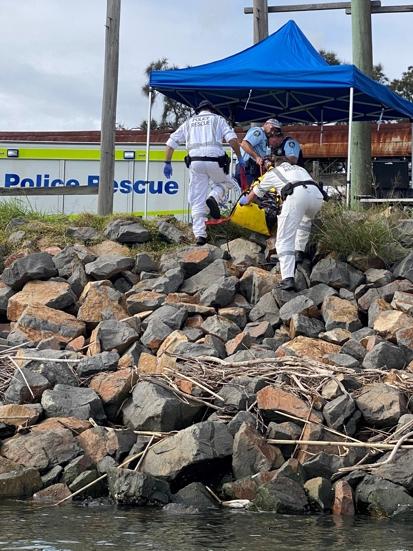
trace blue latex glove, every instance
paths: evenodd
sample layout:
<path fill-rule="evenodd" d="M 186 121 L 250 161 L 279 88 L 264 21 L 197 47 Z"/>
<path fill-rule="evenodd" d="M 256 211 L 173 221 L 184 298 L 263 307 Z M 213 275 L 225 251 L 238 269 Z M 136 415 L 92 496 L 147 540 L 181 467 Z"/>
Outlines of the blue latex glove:
<path fill-rule="evenodd" d="M 165 177 L 168 179 L 172 176 L 173 171 L 170 160 L 168 163 L 168 161 L 164 163 L 163 172 Z"/>
<path fill-rule="evenodd" d="M 247 205 L 248 203 L 248 197 L 245 195 L 243 195 L 239 200 L 239 204 L 242 206 Z"/>
<path fill-rule="evenodd" d="M 239 168 L 245 168 L 246 163 L 245 162 L 245 161 L 242 157 L 238 159 L 238 164 Z"/>

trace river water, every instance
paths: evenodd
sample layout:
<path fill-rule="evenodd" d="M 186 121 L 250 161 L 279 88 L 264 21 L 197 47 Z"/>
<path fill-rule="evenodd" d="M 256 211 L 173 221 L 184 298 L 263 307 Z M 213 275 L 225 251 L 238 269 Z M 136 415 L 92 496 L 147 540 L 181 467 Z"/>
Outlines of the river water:
<path fill-rule="evenodd" d="M 107 550 L 207 551 L 310 551 L 314 550 L 349 551 L 409 551 L 413 549 L 413 532 L 412 523 L 386 520 L 373 520 L 369 518 L 346 519 L 329 516 L 290 516 L 248 512 L 236 510 L 190 514 L 166 512 L 156 509 L 140 508 L 126 509 L 108 505 L 91 506 L 87 507 L 71 504 L 59 508 L 34 506 L 28 502 L 0 502 L 0 550 L 80 551 Z"/>

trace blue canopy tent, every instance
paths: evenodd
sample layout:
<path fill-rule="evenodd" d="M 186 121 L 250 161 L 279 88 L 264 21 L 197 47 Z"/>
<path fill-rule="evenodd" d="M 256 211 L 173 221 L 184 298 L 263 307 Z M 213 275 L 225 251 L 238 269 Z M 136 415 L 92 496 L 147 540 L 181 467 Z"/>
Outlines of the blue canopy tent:
<path fill-rule="evenodd" d="M 413 120 L 413 103 L 409 102 L 367 76 L 353 65 L 329 65 L 310 43 L 294 21 L 289 21 L 276 32 L 261 42 L 241 52 L 221 60 L 190 68 L 165 71 L 152 71 L 150 78 L 150 88 L 194 108 L 203 99 L 208 99 L 223 116 L 235 123 L 262 121 L 274 117 L 286 123 L 291 122 L 319 123 L 349 121 L 349 147 L 351 142 L 351 122 L 405 118 Z M 348 181 L 350 172 L 350 151 L 348 157 Z M 150 121 L 151 92 L 150 93 L 148 113 Z M 147 144 L 149 148 L 149 129 Z"/>

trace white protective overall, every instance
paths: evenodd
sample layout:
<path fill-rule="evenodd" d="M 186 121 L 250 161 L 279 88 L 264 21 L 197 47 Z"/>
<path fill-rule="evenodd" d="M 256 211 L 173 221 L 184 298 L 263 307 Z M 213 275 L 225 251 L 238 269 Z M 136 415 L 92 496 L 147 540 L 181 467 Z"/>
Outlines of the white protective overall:
<path fill-rule="evenodd" d="M 300 185 L 295 188 L 292 194 L 288 195 L 282 206 L 281 212 L 277 220 L 277 228 L 276 247 L 282 279 L 293 278 L 295 270 L 295 251 L 304 251 L 310 236 L 312 221 L 321 208 L 323 201 L 323 197 L 319 189 L 313 185 Z M 275 188 L 279 194 L 282 188 L 288 183 L 307 182 L 313 181 L 309 173 L 302 167 L 285 162 L 268 172 L 260 183 L 253 189 L 256 195 L 261 198 L 267 190 Z"/>
<path fill-rule="evenodd" d="M 238 191 L 239 187 L 235 179 L 225 173 L 215 160 L 199 160 L 191 162 L 190 169 L 190 181 L 188 199 L 190 205 L 193 225 L 193 232 L 196 237 L 206 237 L 206 222 L 208 211 L 206 201 L 209 196 L 214 197 L 219 205 L 223 206 L 228 198 L 228 193 L 232 190 Z M 221 142 L 237 139 L 236 134 L 223 117 L 205 110 L 189 119 L 178 128 L 169 138 L 166 145 L 176 149 L 180 143 L 185 143 L 190 157 L 206 157 L 215 158 L 226 155 Z"/>

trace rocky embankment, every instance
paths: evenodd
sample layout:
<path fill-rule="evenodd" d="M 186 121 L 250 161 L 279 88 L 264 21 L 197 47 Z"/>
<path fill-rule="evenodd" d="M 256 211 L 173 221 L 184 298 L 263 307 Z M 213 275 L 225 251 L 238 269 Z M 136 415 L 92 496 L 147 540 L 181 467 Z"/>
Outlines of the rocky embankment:
<path fill-rule="evenodd" d="M 115 238 L 95 246 L 80 244 L 6 259 L 0 287 L 0 313 L 3 319 L 0 353 L 0 498 L 23 497 L 52 502 L 108 496 L 118 504 L 161 506 L 189 510 L 240 504 L 259 510 L 287 513 L 330 512 L 340 515 L 365 514 L 402 517 L 413 511 L 413 414 L 413 253 L 388 270 L 374 257 L 318 258 L 297 268 L 297 292 L 284 292 L 275 287 L 280 278 L 274 267 L 265 263 L 265 244 L 239 239 L 221 246 L 185 247 L 163 254 L 159 261 L 144 252 L 132 256 L 123 243 L 136 243 L 131 222 L 117 222 Z"/>

